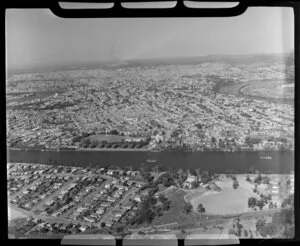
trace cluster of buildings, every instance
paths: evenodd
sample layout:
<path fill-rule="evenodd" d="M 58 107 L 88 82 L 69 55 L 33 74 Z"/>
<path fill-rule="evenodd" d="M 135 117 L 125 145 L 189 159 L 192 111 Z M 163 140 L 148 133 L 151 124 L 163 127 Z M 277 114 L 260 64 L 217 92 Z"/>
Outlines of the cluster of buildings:
<path fill-rule="evenodd" d="M 139 67 L 65 71 L 40 74 L 22 75 L 16 75 L 8 78 L 7 91 L 10 96 L 7 104 L 8 126 L 8 143 L 10 147 L 30 148 L 41 147 L 50 149 L 79 147 L 71 141 L 76 136 L 86 133 L 100 134 L 116 130 L 121 134 L 137 137 L 151 136 L 155 138 L 149 143 L 149 148 L 185 147 L 198 150 L 217 149 L 229 150 L 250 149 L 293 149 L 294 124 L 293 105 L 273 103 L 260 100 L 254 100 L 232 95 L 217 93 L 215 87 L 217 82 L 240 81 L 274 79 L 286 79 L 293 74 L 288 72 L 291 68 L 283 64 L 230 65 L 223 63 L 204 63 L 200 65 L 168 65 Z M 20 93 L 32 95 L 33 91 L 35 96 L 29 96 L 25 100 L 17 102 L 13 100 L 14 96 L 18 99 Z M 246 137 L 255 139 L 254 144 L 250 144 L 246 141 Z M 53 92 L 45 95 L 41 96 L 44 91 Z M 179 129 L 181 134 L 175 134 Z"/>
<path fill-rule="evenodd" d="M 65 231 L 65 227 L 74 231 L 78 230 L 83 231 L 90 228 L 110 227 L 117 223 L 130 219 L 136 214 L 140 203 L 145 195 L 145 191 L 140 191 L 144 183 L 138 180 L 139 171 L 132 171 L 114 170 L 102 168 L 96 168 L 90 169 L 85 168 L 57 166 L 33 164 L 8 163 L 8 183 L 9 205 L 22 211 L 30 217 L 35 219 L 28 219 L 27 222 L 32 224 L 36 220 L 35 230 L 48 228 L 48 230 L 55 230 L 56 226 L 59 230 Z M 113 177 L 118 173 L 118 179 Z M 141 201 L 136 201 L 138 197 Z M 28 180 L 25 184 L 24 179 Z"/>
<path fill-rule="evenodd" d="M 294 189 L 295 185 L 294 180 L 294 175 L 286 175 L 281 177 L 275 178 L 273 178 L 268 186 L 268 193 L 275 197 L 285 197 L 288 195 L 293 195 L 294 193 Z"/>

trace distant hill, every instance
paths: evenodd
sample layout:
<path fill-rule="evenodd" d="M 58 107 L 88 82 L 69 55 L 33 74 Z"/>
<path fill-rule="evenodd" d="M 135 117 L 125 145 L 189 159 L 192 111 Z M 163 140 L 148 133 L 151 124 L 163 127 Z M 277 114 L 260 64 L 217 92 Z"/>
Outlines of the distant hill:
<path fill-rule="evenodd" d="M 292 52 L 287 54 L 264 54 L 242 55 L 209 55 L 205 56 L 185 57 L 160 58 L 154 59 L 139 59 L 120 61 L 114 61 L 84 62 L 79 62 L 71 64 L 62 64 L 40 65 L 42 64 L 34 65 L 30 65 L 20 68 L 16 68 L 8 67 L 7 71 L 8 75 L 16 74 L 31 73 L 45 72 L 58 71 L 68 70 L 85 69 L 95 69 L 100 68 L 104 69 L 111 68 L 122 68 L 140 66 L 147 66 L 170 65 L 194 65 L 208 62 L 211 63 L 228 63 L 234 65 L 242 64 L 247 65 L 258 63 L 270 63 L 283 62 L 289 65 L 294 65 L 294 56 Z"/>
<path fill-rule="evenodd" d="M 247 65 L 248 64 L 261 63 L 259 62 L 266 63 L 286 62 L 288 66 L 294 64 L 294 57 L 292 53 L 288 54 L 264 54 L 242 55 L 211 55 L 203 56 L 172 58 L 145 59 L 135 60 L 131 60 L 127 61 L 127 66 L 163 65 L 180 65 L 197 64 L 201 63 L 208 62 L 228 63 L 234 65 L 239 64 L 243 64 Z"/>

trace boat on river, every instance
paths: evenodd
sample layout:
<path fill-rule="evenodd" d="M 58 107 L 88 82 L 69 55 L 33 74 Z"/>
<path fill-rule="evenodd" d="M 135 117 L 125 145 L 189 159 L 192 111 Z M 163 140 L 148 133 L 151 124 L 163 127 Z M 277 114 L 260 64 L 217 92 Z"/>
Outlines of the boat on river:
<path fill-rule="evenodd" d="M 260 159 L 264 159 L 271 160 L 273 158 L 270 156 L 261 156 Z"/>

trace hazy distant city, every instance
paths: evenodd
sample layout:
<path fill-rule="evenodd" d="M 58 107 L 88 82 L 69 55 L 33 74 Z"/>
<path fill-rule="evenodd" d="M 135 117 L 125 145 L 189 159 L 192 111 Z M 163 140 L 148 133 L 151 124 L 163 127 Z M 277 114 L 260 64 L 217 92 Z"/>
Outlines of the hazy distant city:
<path fill-rule="evenodd" d="M 130 66 L 125 64 L 103 69 L 63 71 L 10 76 L 7 82 L 7 95 L 8 143 L 10 148 L 74 149 L 133 149 L 162 150 L 170 148 L 176 148 L 201 151 L 210 150 L 232 151 L 239 150 L 294 150 L 294 110 L 293 103 L 294 93 L 293 66 L 278 62 L 260 62 L 259 58 L 250 64 L 232 65 L 228 62 L 204 62 L 200 64 L 186 65 Z"/>

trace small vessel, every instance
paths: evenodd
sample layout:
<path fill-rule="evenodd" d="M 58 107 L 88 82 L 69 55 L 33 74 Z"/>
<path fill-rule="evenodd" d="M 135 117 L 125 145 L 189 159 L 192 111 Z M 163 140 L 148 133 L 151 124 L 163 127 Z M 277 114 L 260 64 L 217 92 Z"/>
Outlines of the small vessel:
<path fill-rule="evenodd" d="M 147 159 L 146 162 L 152 163 L 156 163 L 157 161 L 158 160 L 151 159 Z"/>
<path fill-rule="evenodd" d="M 263 156 L 259 158 L 262 159 L 266 159 L 271 160 L 273 158 L 269 156 Z"/>

